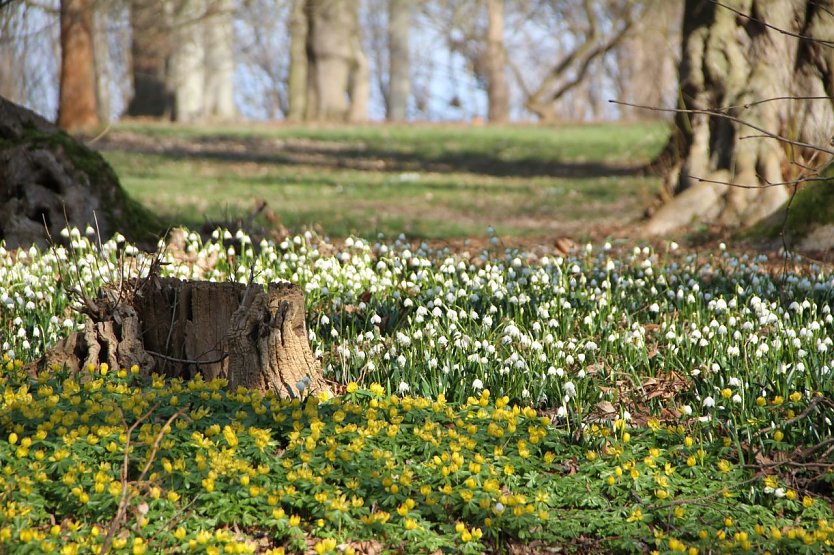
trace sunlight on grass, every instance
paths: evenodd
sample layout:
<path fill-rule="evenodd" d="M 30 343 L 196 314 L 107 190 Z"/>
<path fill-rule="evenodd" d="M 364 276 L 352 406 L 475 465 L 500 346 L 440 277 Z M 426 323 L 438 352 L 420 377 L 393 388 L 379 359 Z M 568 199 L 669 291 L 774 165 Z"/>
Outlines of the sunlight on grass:
<path fill-rule="evenodd" d="M 218 128 L 204 129 L 124 124 L 113 133 L 131 133 L 132 146 L 115 142 L 101 145 L 129 194 L 169 221 L 198 227 L 207 222 L 244 220 L 255 208 L 255 199 L 264 199 L 290 229 L 297 230 L 317 226 L 331 236 L 345 237 L 353 233 L 399 235 L 428 238 L 464 237 L 480 234 L 490 225 L 506 236 L 538 236 L 550 234 L 582 234 L 591 225 L 621 225 L 639 217 L 659 185 L 658 179 L 638 176 L 631 167 L 648 160 L 664 141 L 665 127 L 655 124 L 580 126 L 551 128 L 533 127 L 480 128 L 419 126 L 308 129 L 288 127 Z"/>

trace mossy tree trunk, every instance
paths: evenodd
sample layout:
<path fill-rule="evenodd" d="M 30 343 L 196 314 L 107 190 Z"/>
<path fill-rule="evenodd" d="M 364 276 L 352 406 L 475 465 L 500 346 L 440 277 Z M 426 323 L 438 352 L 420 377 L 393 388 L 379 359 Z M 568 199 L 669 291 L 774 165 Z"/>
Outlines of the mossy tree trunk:
<path fill-rule="evenodd" d="M 83 229 L 88 225 L 96 227 L 105 241 L 118 230 L 135 243 L 156 245 L 156 237 L 164 228 L 158 219 L 129 198 L 121 186 L 114 172 L 100 155 L 33 112 L 0 97 L 0 240 L 5 240 L 8 248 L 38 244 L 45 246 L 50 240 L 62 242 L 61 231 L 66 225 Z"/>
<path fill-rule="evenodd" d="M 645 226 L 649 234 L 662 234 L 679 227 L 695 223 L 748 227 L 778 210 L 788 198 L 788 188 L 778 186 L 810 168 L 820 168 L 829 161 L 817 151 L 798 149 L 744 124 L 740 120 L 790 140 L 828 147 L 834 131 L 834 51 L 826 41 L 834 41 L 834 3 L 830 0 L 726 0 L 723 4 L 699 0 L 687 0 L 684 9 L 682 55 L 679 70 L 680 92 L 679 108 L 697 111 L 677 114 L 675 132 L 654 166 L 665 172 L 664 203 L 651 217 Z M 716 111 L 733 106 L 726 112 L 738 120 L 698 111 Z M 801 99 L 796 97 L 824 97 L 820 99 Z"/>

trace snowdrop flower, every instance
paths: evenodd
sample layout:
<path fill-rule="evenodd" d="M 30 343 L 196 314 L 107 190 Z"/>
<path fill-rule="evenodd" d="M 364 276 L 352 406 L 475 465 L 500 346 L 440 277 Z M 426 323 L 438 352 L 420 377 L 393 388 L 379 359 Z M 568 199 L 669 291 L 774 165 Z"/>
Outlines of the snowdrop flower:
<path fill-rule="evenodd" d="M 483 388 L 483 383 L 480 379 L 476 378 L 477 379 L 473 380 L 472 385 L 473 389 L 478 390 L 484 389 Z"/>
<path fill-rule="evenodd" d="M 410 388 L 409 384 L 403 381 L 401 381 L 398 387 L 398 389 L 400 393 L 404 393 L 409 392 Z"/>
<path fill-rule="evenodd" d="M 571 382 L 569 381 L 564 384 L 564 388 L 566 395 L 568 398 L 575 397 L 576 395 L 576 390 L 575 385 Z"/>
<path fill-rule="evenodd" d="M 714 406 L 715 405 L 715 401 L 711 396 L 707 396 L 707 397 L 703 399 L 702 404 L 705 408 L 710 408 Z"/>

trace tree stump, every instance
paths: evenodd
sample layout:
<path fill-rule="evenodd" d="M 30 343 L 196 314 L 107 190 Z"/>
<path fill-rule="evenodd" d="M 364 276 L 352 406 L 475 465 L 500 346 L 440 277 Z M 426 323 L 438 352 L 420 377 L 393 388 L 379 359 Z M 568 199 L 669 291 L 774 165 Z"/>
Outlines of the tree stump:
<path fill-rule="evenodd" d="M 106 363 L 112 368 L 127 368 L 138 365 L 144 375 L 158 373 L 170 377 L 189 379 L 201 374 L 205 379 L 226 378 L 231 389 L 241 386 L 262 391 L 273 391 L 281 397 L 292 398 L 329 390 L 322 376 L 320 362 L 313 356 L 307 336 L 303 293 L 291 283 L 270 283 L 266 288 L 257 284 L 219 283 L 152 277 L 128 282 L 118 289 L 104 289 L 98 299 L 85 301 L 84 311 L 88 318 L 83 330 L 72 335 L 57 345 L 33 366 L 33 370 L 62 367 L 74 372 Z"/>

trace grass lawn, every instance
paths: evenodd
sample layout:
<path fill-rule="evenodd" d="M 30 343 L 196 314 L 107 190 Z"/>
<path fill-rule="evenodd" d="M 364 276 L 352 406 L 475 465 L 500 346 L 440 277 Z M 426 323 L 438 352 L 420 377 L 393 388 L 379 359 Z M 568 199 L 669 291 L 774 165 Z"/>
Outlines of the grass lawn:
<path fill-rule="evenodd" d="M 258 199 L 265 200 L 284 226 L 294 231 L 315 226 L 330 236 L 343 237 L 357 232 L 365 236 L 406 234 L 416 238 L 457 238 L 483 235 L 487 226 L 493 226 L 501 236 L 586 236 L 592 226 L 616 226 L 637 218 L 658 187 L 658 179 L 641 176 L 636 169 L 660 149 L 666 137 L 666 126 L 646 123 L 543 127 L 389 126 L 303 128 L 286 126 L 218 127 L 208 128 L 122 123 L 94 146 L 103 150 L 130 194 L 168 221 L 197 228 L 208 222 L 244 221 L 254 212 Z"/>

